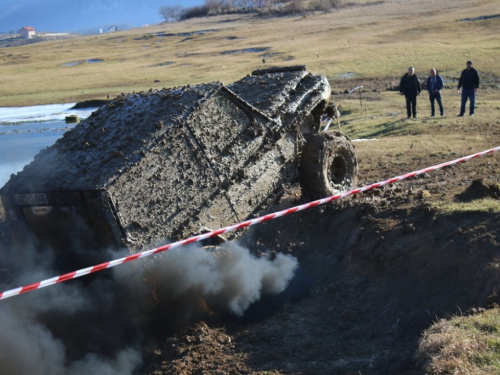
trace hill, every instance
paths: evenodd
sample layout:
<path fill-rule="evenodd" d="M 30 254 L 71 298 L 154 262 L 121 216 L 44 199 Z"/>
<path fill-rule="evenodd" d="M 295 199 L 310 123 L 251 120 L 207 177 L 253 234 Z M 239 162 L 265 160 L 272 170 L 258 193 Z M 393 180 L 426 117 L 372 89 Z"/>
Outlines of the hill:
<path fill-rule="evenodd" d="M 0 50 L 0 66 L 3 78 L 0 87 L 2 105 L 7 106 L 79 101 L 87 99 L 113 97 L 121 93 L 220 80 L 228 84 L 257 68 L 270 65 L 307 64 L 309 70 L 329 76 L 333 83 L 332 87 L 350 87 L 360 81 L 371 81 L 380 91 L 396 84 L 409 65 L 415 65 L 418 74 L 425 75 L 430 67 L 437 67 L 451 84 L 465 65 L 465 60 L 472 59 L 480 70 L 486 83 L 497 86 L 500 55 L 496 41 L 500 26 L 499 18 L 463 22 L 467 18 L 498 14 L 497 4 L 494 0 L 469 2 L 464 0 L 437 2 L 430 0 L 408 1 L 400 0 L 368 3 L 363 6 L 343 8 L 339 11 L 323 12 L 301 16 L 277 18 L 265 18 L 253 15 L 216 16 L 108 34 L 83 37 L 66 41 L 58 41 Z M 85 61 L 99 59 L 101 63 L 89 64 Z"/>

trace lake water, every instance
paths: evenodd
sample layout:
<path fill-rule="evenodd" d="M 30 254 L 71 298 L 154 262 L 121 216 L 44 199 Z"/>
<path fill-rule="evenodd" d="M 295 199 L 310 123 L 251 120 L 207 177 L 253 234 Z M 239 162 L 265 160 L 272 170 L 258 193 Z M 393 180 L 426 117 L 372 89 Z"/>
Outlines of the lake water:
<path fill-rule="evenodd" d="M 70 103 L 66 104 L 58 104 L 24 107 L 0 107 L 0 188 L 9 180 L 11 174 L 22 170 L 25 165 L 31 162 L 36 154 L 41 150 L 52 145 L 68 130 L 77 125 L 75 124 L 65 124 L 65 117 L 69 115 L 78 115 L 82 119 L 87 118 L 90 114 L 98 108 L 89 108 L 76 110 L 70 109 L 76 103 Z"/>

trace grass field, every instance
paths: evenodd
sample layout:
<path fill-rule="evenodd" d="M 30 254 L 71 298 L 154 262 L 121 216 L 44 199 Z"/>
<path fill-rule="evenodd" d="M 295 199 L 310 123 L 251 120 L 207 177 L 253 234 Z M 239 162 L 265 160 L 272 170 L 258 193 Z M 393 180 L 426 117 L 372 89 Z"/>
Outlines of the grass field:
<path fill-rule="evenodd" d="M 461 21 L 466 18 L 498 14 L 498 2 L 493 0 L 451 1 L 417 0 L 389 0 L 361 6 L 344 8 L 338 11 L 277 18 L 265 18 L 253 15 L 217 16 L 114 33 L 89 36 L 63 41 L 45 42 L 25 46 L 0 49 L 0 106 L 12 106 L 79 101 L 84 99 L 113 97 L 120 93 L 220 80 L 228 84 L 256 69 L 272 65 L 307 64 L 310 71 L 328 76 L 331 80 L 334 88 L 352 88 L 355 83 L 382 90 L 394 86 L 409 65 L 414 65 L 421 78 L 426 76 L 429 68 L 435 67 L 441 70 L 449 85 L 453 86 L 467 59 L 472 59 L 484 78 L 484 83 L 491 86 L 500 84 L 496 74 L 500 67 L 500 49 L 497 36 L 500 31 L 500 18 L 467 22 Z M 90 59 L 103 59 L 101 63 L 84 63 Z M 180 34 L 201 30 L 212 30 L 206 33 Z M 347 72 L 353 73 L 354 79 L 345 78 Z"/>

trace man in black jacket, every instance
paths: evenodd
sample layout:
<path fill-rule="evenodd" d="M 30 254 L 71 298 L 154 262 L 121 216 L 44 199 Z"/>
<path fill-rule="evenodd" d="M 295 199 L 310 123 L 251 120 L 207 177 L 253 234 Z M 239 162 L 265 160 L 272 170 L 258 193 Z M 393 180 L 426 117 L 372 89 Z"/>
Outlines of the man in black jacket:
<path fill-rule="evenodd" d="M 406 99 L 407 111 L 407 115 L 409 119 L 413 113 L 413 118 L 417 118 L 417 112 L 416 108 L 417 102 L 417 95 L 420 95 L 421 93 L 420 83 L 417 76 L 416 76 L 414 67 L 409 67 L 407 72 L 402 78 L 400 84 L 400 95 L 404 95 Z"/>
<path fill-rule="evenodd" d="M 475 101 L 475 96 L 480 83 L 478 71 L 472 67 L 473 64 L 471 60 L 466 62 L 467 69 L 463 70 L 459 81 L 457 91 L 460 95 L 460 89 L 462 86 L 461 107 L 459 117 L 463 117 L 465 113 L 465 109 L 467 100 L 468 98 L 470 102 L 469 115 L 474 117 Z"/>

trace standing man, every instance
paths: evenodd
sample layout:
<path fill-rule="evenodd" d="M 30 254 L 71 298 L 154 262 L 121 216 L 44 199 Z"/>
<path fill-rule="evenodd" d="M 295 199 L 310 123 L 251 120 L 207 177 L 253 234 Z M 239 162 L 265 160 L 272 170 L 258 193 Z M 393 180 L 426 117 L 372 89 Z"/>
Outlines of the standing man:
<path fill-rule="evenodd" d="M 465 113 L 465 109 L 467 100 L 468 98 L 470 102 L 469 115 L 474 117 L 475 103 L 475 96 L 480 83 L 479 76 L 477 70 L 473 68 L 473 64 L 472 61 L 467 61 L 466 65 L 467 67 L 462 71 L 457 90 L 458 94 L 460 94 L 460 89 L 462 86 L 461 107 L 459 117 L 463 117 Z"/>
<path fill-rule="evenodd" d="M 417 102 L 417 95 L 420 95 L 421 93 L 420 83 L 417 76 L 416 76 L 414 67 L 409 67 L 407 72 L 402 78 L 400 84 L 400 95 L 404 95 L 406 99 L 407 111 L 407 115 L 409 119 L 413 114 L 413 118 L 417 118 L 417 112 L 416 108 Z"/>
<path fill-rule="evenodd" d="M 430 69 L 430 75 L 427 80 L 426 85 L 427 90 L 429 93 L 429 98 L 431 105 L 431 116 L 434 117 L 435 115 L 435 101 L 437 101 L 440 111 L 440 115 L 444 117 L 444 110 L 441 97 L 441 92 L 440 92 L 444 85 L 444 82 L 441 76 L 438 74 L 436 69 Z"/>

